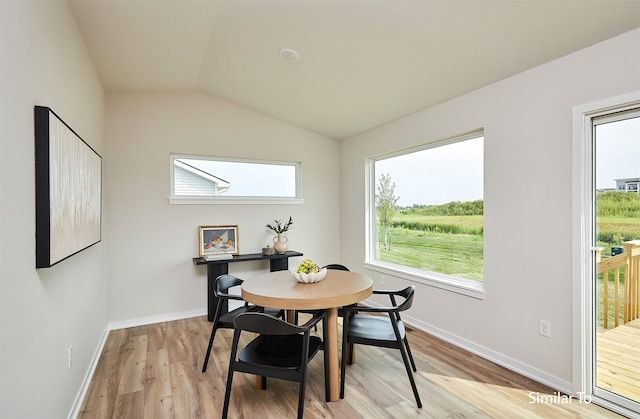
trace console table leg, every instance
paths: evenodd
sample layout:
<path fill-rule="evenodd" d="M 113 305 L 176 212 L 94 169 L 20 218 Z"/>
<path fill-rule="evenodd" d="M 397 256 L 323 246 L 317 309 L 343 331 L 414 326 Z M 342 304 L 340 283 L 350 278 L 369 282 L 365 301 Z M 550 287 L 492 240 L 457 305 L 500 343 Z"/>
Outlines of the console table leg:
<path fill-rule="evenodd" d="M 230 259 L 211 261 L 207 261 L 202 258 L 193 258 L 194 263 L 197 265 L 207 264 L 207 316 L 209 321 L 213 321 L 217 305 L 218 300 L 214 292 L 216 278 L 221 275 L 229 273 L 228 264 L 234 262 L 240 262 L 260 260 L 270 260 L 270 271 L 288 270 L 288 258 L 293 257 L 303 256 L 302 252 L 288 251 L 284 254 L 279 254 L 268 256 L 259 253 L 242 255 L 235 255 Z M 225 300 L 222 310 L 223 314 L 228 312 L 228 304 Z"/>
<path fill-rule="evenodd" d="M 208 281 L 207 291 L 208 313 L 207 315 L 208 321 L 213 322 L 218 301 L 218 299 L 214 294 L 215 286 L 215 281 L 217 277 L 224 274 L 228 274 L 228 264 L 207 264 L 207 277 Z M 228 300 L 223 302 L 222 314 L 227 313 L 228 311 Z"/>
<path fill-rule="evenodd" d="M 270 262 L 270 270 L 271 272 L 283 270 L 288 270 L 288 258 L 284 258 L 280 259 L 271 259 Z"/>

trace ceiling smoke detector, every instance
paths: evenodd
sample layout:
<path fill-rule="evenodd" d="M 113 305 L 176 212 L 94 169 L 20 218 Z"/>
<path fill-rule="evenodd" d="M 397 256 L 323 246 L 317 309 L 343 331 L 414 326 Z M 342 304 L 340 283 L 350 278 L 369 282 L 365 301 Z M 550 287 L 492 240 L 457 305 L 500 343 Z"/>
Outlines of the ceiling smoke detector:
<path fill-rule="evenodd" d="M 294 62 L 299 60 L 301 58 L 300 57 L 299 53 L 294 50 L 286 48 L 280 50 L 280 56 L 284 59 L 288 61 Z"/>

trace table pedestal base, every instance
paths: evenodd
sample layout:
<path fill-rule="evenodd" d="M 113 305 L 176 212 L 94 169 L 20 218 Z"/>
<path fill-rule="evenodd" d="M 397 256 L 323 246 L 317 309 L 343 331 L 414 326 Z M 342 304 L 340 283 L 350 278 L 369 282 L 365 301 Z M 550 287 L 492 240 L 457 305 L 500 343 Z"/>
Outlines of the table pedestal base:
<path fill-rule="evenodd" d="M 338 334 L 337 323 L 337 308 L 331 308 L 327 310 L 327 342 L 325 342 L 325 356 L 327 357 L 329 366 L 329 377 L 324 378 L 328 380 L 330 392 L 329 397 L 330 401 L 339 401 L 339 370 L 338 347 L 338 343 L 337 338 Z"/>

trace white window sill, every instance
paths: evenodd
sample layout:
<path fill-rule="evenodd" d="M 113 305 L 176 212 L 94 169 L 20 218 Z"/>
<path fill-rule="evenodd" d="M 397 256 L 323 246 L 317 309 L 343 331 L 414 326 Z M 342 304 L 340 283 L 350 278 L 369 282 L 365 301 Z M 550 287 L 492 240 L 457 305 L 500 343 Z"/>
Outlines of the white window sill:
<path fill-rule="evenodd" d="M 265 204 L 293 204 L 297 205 L 305 203 L 303 198 L 286 198 L 254 197 L 218 197 L 214 198 L 210 197 L 172 197 L 168 199 L 170 204 L 202 204 L 206 205 L 227 204 L 248 204 L 252 205 Z"/>
<path fill-rule="evenodd" d="M 485 299 L 485 294 L 483 282 L 467 280 L 446 275 L 398 265 L 376 261 L 374 262 L 365 262 L 364 266 L 365 268 L 376 272 L 401 278 L 411 281 L 449 291 L 478 299 Z"/>

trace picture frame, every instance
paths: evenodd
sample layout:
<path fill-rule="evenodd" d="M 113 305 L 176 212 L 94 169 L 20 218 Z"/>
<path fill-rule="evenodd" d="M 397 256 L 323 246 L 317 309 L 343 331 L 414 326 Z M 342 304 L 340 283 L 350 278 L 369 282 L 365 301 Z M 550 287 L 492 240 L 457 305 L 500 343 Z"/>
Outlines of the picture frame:
<path fill-rule="evenodd" d="M 48 268 L 88 248 L 101 241 L 102 193 L 102 157 L 52 110 L 43 106 L 35 106 L 34 111 L 35 163 L 35 229 L 36 237 L 35 244 L 36 268 Z"/>
<path fill-rule="evenodd" d="M 239 233 L 237 225 L 219 225 L 217 226 L 199 226 L 199 256 L 203 258 L 208 257 L 235 255 L 239 255 Z"/>

